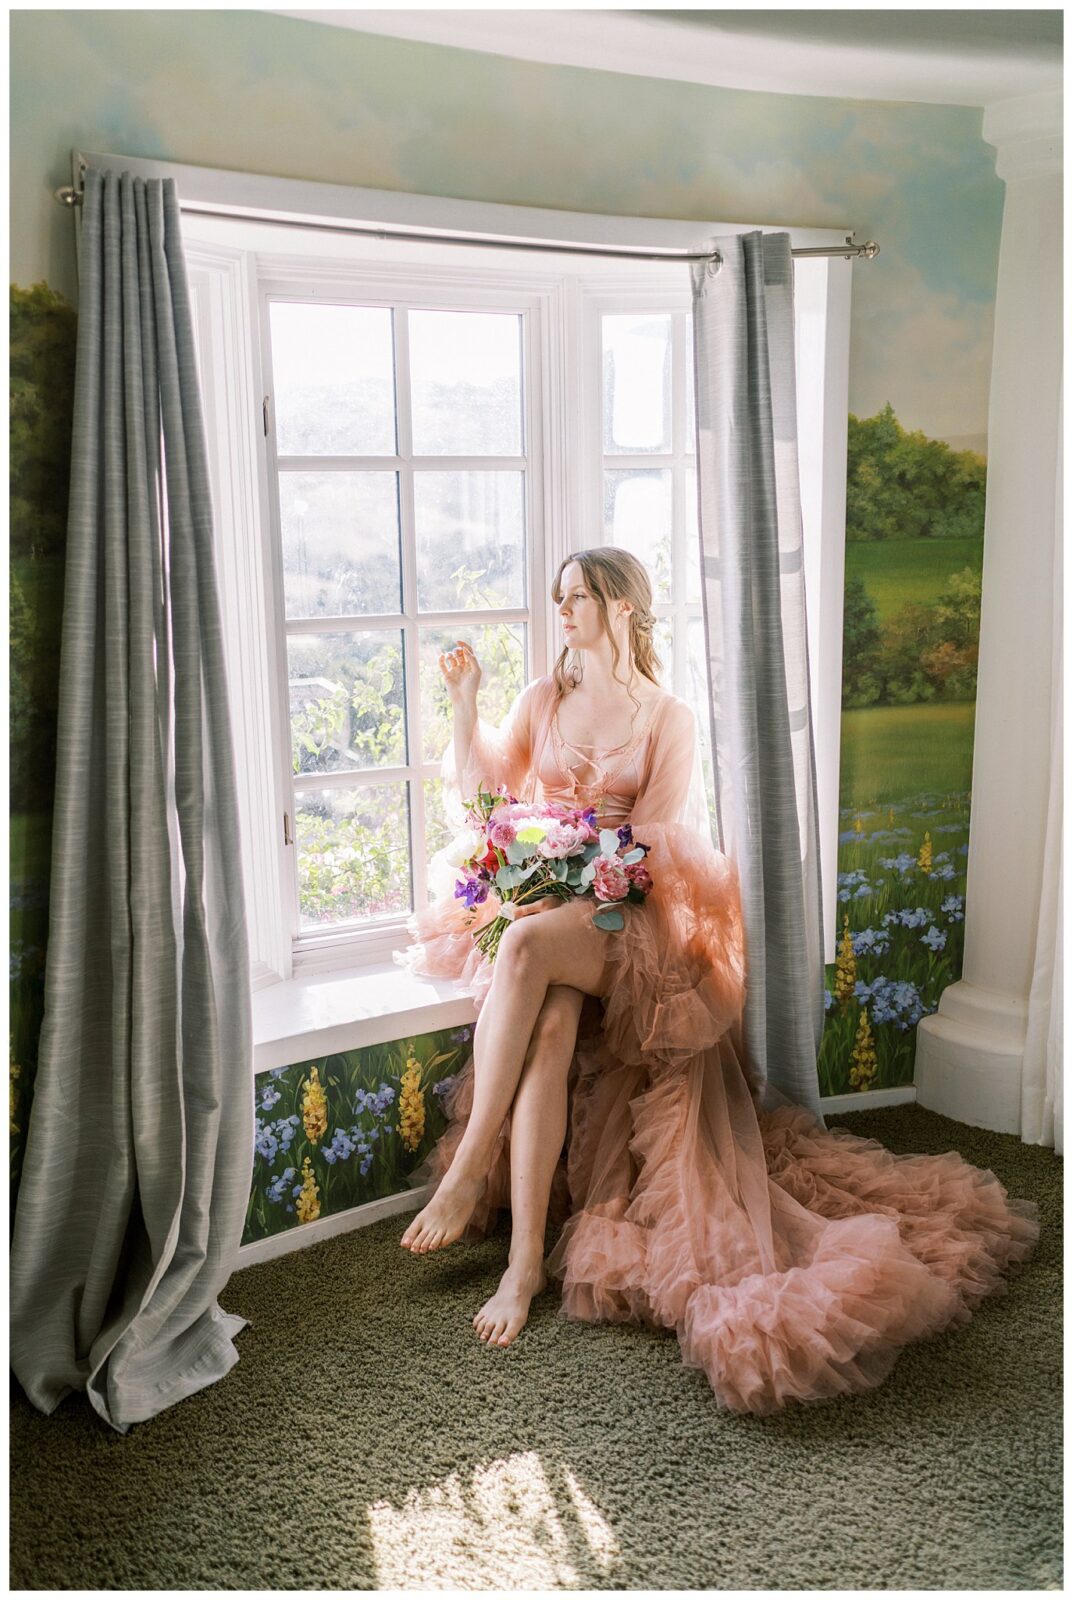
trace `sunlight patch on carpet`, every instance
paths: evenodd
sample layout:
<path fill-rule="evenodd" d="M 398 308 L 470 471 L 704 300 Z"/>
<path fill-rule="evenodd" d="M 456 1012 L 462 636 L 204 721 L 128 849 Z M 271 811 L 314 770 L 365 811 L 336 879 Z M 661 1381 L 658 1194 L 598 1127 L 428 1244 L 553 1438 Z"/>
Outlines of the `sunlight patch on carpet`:
<path fill-rule="evenodd" d="M 411 1491 L 400 1506 L 380 1499 L 368 1511 L 378 1587 L 404 1589 L 446 1583 L 461 1587 L 561 1588 L 582 1585 L 586 1578 L 606 1575 L 620 1556 L 619 1544 L 609 1523 L 568 1468 L 560 1468 L 561 1484 L 553 1485 L 538 1453 L 530 1451 L 499 1459 L 465 1474 L 454 1473 L 439 1483 Z"/>

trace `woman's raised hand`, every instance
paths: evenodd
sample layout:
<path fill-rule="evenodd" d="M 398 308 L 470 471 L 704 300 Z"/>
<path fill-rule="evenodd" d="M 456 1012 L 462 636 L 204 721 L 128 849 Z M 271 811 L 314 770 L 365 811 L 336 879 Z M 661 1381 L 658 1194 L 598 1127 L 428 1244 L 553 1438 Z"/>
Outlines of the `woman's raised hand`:
<path fill-rule="evenodd" d="M 448 695 L 453 705 L 460 705 L 475 708 L 482 670 L 470 646 L 462 641 L 458 641 L 454 649 L 439 655 L 438 664 L 447 686 Z"/>

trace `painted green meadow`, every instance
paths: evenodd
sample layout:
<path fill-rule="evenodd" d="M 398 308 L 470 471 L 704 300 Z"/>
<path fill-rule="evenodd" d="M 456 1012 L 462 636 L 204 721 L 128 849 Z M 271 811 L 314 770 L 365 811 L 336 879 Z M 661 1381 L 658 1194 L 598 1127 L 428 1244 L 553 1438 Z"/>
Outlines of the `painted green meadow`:
<path fill-rule="evenodd" d="M 978 574 L 982 568 L 983 538 L 976 535 L 939 540 L 925 538 L 846 542 L 845 578 L 861 577 L 875 601 L 880 622 L 887 623 L 906 603 L 929 604 L 949 574 L 967 567 Z"/>
<path fill-rule="evenodd" d="M 447 1125 L 444 1102 L 471 1047 L 472 1024 L 458 1028 L 321 1057 L 260 1073 L 256 1080 L 254 1169 L 242 1245 L 383 1197 L 405 1191 L 409 1175 L 422 1163 Z"/>

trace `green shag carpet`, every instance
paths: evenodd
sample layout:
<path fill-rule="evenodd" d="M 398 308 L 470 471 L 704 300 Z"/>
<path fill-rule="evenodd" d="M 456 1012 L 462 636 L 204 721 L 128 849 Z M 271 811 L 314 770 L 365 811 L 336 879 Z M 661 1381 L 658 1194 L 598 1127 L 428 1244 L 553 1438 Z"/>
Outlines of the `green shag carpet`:
<path fill-rule="evenodd" d="M 737 1416 L 718 1407 L 702 1372 L 683 1368 L 674 1333 L 565 1321 L 554 1286 L 535 1302 L 528 1327 L 508 1350 L 483 1347 L 469 1325 L 505 1265 L 508 1231 L 416 1260 L 398 1248 L 404 1215 L 234 1274 L 220 1302 L 251 1320 L 236 1340 L 241 1360 L 222 1381 L 120 1437 L 76 1394 L 45 1419 L 12 1383 L 10 1581 L 14 1589 L 638 1589 L 1057 1589 L 1061 1587 L 1062 1161 L 1054 1153 L 907 1106 L 827 1118 L 900 1152 L 956 1150 L 1041 1207 L 1042 1237 L 1035 1257 L 962 1328 L 907 1348 L 883 1386 L 861 1397 L 791 1407 L 770 1417 Z"/>

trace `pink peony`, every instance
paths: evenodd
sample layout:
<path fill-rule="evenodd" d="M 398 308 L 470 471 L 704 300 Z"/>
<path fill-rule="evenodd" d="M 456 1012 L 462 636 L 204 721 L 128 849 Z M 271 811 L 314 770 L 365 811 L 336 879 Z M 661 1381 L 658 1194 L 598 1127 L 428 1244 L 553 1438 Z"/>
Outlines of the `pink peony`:
<path fill-rule="evenodd" d="M 565 820 L 554 823 L 549 829 L 545 837 L 538 846 L 538 852 L 542 857 L 561 859 L 577 853 L 589 838 L 589 830 L 585 824 L 577 824 Z"/>
<path fill-rule="evenodd" d="M 516 839 L 516 829 L 513 822 L 505 818 L 500 821 L 493 818 L 490 822 L 487 831 L 489 842 L 500 850 L 504 850 Z"/>
<path fill-rule="evenodd" d="M 626 868 L 621 862 L 599 855 L 594 861 L 595 871 L 593 886 L 596 899 L 606 901 L 621 901 L 627 895 L 630 882 Z"/>

